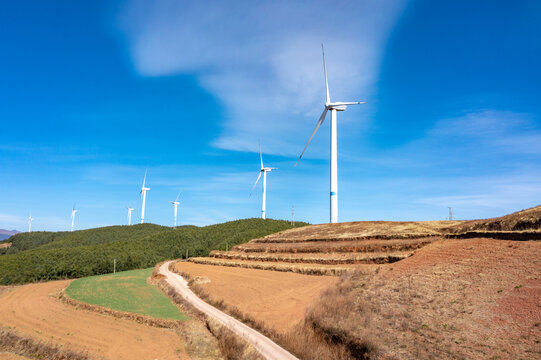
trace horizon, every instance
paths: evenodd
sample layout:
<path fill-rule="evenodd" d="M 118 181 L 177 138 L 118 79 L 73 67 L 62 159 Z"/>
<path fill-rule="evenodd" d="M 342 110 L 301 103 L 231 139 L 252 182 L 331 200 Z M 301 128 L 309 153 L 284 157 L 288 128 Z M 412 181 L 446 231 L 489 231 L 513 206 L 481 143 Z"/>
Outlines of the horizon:
<path fill-rule="evenodd" d="M 127 224 L 127 207 L 133 207 L 132 224 L 139 223 L 141 208 L 139 191 L 148 168 L 145 222 L 172 227 L 173 201 L 180 190 L 177 224 L 203 226 L 259 216 L 261 205 L 261 181 L 250 198 L 249 193 L 259 173 L 259 140 L 265 166 L 278 167 L 267 178 L 267 217 L 290 221 L 293 205 L 296 220 L 316 224 L 329 222 L 329 115 L 312 140 L 298 166 L 294 166 L 323 109 L 325 97 L 321 42 L 324 46 L 331 100 L 366 101 L 365 105 L 353 106 L 338 115 L 338 187 L 339 221 L 421 221 L 446 220 L 450 205 L 457 220 L 493 218 L 539 205 L 541 197 L 541 90 L 538 85 L 541 79 L 541 3 L 529 0 L 514 5 L 504 1 L 437 3 L 429 1 L 343 1 L 341 6 L 328 6 L 327 2 L 278 1 L 271 3 L 221 3 L 125 0 L 44 3 L 32 0 L 1 4 L 0 18 L 6 29 L 0 35 L 7 56 L 1 58 L 0 113 L 4 135 L 0 148 L 1 189 L 0 228 L 28 231 L 28 216 L 33 216 L 32 231 L 70 231 L 70 211 L 76 202 L 75 230 Z"/>

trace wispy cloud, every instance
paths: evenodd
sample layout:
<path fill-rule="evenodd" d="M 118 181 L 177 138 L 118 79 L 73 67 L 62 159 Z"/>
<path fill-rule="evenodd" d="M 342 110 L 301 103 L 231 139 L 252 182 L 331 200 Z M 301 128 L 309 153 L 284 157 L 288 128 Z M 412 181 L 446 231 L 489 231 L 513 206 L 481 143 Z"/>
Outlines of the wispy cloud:
<path fill-rule="evenodd" d="M 363 99 L 372 94 L 386 40 L 405 4 L 405 0 L 393 1 L 348 1 L 330 2 L 279 1 L 265 2 L 243 1 L 234 3 L 209 1 L 154 1 L 133 0 L 127 2 L 119 16 L 119 27 L 125 36 L 135 68 L 142 76 L 163 76 L 182 73 L 196 75 L 201 86 L 216 96 L 225 107 L 227 119 L 223 125 L 223 132 L 213 143 L 220 148 L 245 151 L 256 151 L 258 138 L 264 137 L 268 153 L 292 155 L 299 151 L 299 130 L 308 135 L 321 109 L 324 94 L 320 44 L 325 42 L 332 95 L 336 99 L 350 100 Z"/>

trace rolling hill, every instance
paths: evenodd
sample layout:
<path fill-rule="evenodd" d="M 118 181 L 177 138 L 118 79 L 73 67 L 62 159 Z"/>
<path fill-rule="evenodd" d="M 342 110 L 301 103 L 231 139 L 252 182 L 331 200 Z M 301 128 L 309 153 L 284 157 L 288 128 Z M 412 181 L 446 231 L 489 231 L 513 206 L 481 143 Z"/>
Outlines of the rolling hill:
<path fill-rule="evenodd" d="M 72 278 L 108 273 L 112 272 L 114 259 L 119 271 L 150 267 L 163 260 L 193 256 L 207 256 L 212 249 L 225 249 L 249 240 L 294 227 L 289 222 L 278 220 L 245 219 L 205 227 L 185 226 L 174 229 L 152 224 L 145 224 L 129 226 L 116 226 L 71 232 L 38 232 L 18 234 L 11 239 L 12 244 L 10 248 L 0 249 L 0 284 L 16 284 L 46 280 Z M 304 223 L 296 223 L 296 227 L 304 226 Z"/>

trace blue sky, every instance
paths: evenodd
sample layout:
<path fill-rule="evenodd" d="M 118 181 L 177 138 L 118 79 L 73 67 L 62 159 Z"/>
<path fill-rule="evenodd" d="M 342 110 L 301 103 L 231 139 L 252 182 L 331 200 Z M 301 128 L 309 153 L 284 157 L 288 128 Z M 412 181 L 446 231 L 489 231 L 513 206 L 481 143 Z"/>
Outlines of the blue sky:
<path fill-rule="evenodd" d="M 211 1 L 21 1 L 1 3 L 0 116 L 2 135 L 0 145 L 0 228 L 26 230 L 28 214 L 32 213 L 34 230 L 68 230 L 72 205 L 77 202 L 77 229 L 126 223 L 126 206 L 135 207 L 134 219 L 140 218 L 140 189 L 144 172 L 148 167 L 147 221 L 172 226 L 173 206 L 169 203 L 180 192 L 179 223 L 203 225 L 260 215 L 261 187 L 248 197 L 259 170 L 258 144 L 261 140 L 265 164 L 280 168 L 268 176 L 267 217 L 289 219 L 294 204 L 296 219 L 315 223 L 328 222 L 329 164 L 329 122 L 324 123 L 297 167 L 293 167 L 323 108 L 324 94 L 320 44 L 324 42 L 332 100 L 365 100 L 368 104 L 349 108 L 338 116 L 340 221 L 373 220 L 433 220 L 446 218 L 449 205 L 458 219 L 491 217 L 541 204 L 541 3 L 537 1 L 405 1 Z"/>

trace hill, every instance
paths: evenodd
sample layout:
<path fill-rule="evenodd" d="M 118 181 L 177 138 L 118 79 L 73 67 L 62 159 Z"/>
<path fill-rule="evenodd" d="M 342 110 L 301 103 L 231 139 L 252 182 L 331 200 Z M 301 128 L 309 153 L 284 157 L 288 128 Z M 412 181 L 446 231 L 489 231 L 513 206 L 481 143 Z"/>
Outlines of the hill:
<path fill-rule="evenodd" d="M 12 247 L 0 250 L 6 253 L 0 256 L 0 284 L 15 284 L 46 280 L 70 278 L 110 273 L 116 258 L 118 271 L 150 267 L 163 260 L 191 256 L 207 256 L 212 249 L 224 249 L 247 241 L 253 238 L 259 237 L 293 227 L 289 222 L 277 220 L 245 219 L 204 227 L 186 226 L 175 229 L 149 224 L 126 226 L 117 226 L 65 233 L 38 232 L 21 234 L 14 237 Z M 305 223 L 296 223 L 297 228 Z"/>
<path fill-rule="evenodd" d="M 20 232 L 16 230 L 10 230 L 0 229 L 0 241 L 6 240 L 10 238 L 12 236 Z"/>
<path fill-rule="evenodd" d="M 500 217 L 488 219 L 466 221 L 456 225 L 450 229 L 454 232 L 481 231 L 522 231 L 541 230 L 541 206 L 537 206 Z"/>
<path fill-rule="evenodd" d="M 164 231 L 171 230 L 171 228 L 152 224 L 138 224 L 130 226 L 114 226 L 84 230 L 72 232 L 27 232 L 17 234 L 11 237 L 10 241 L 13 245 L 5 252 L 8 254 L 14 254 L 20 251 L 24 251 L 39 247 L 42 249 L 49 249 L 65 247 L 74 247 L 88 245 L 93 245 L 131 239 L 137 239 Z"/>
<path fill-rule="evenodd" d="M 277 233 L 254 239 L 245 244 L 235 246 L 230 251 L 212 250 L 209 257 L 189 259 L 194 263 L 296 272 L 305 274 L 338 275 L 350 270 L 361 264 L 376 264 L 391 263 L 411 256 L 415 250 L 437 240 L 441 240 L 451 227 L 459 225 L 460 221 L 395 222 L 386 221 L 370 221 L 312 225 L 295 229 L 290 229 Z"/>
<path fill-rule="evenodd" d="M 541 336 L 541 279 L 541 242 L 537 241 L 541 232 L 541 206 L 492 219 L 465 221 L 399 222 L 374 221 L 311 225 L 263 236 L 235 246 L 228 251 L 212 250 L 208 257 L 193 257 L 187 262 L 177 262 L 176 269 L 193 279 L 191 288 L 223 310 L 255 326 L 302 359 L 359 359 L 386 358 L 390 359 L 435 358 L 455 359 L 468 358 L 538 358 L 541 351 L 538 340 Z M 291 329 L 275 325 L 284 308 L 271 301 L 280 292 L 271 290 L 281 276 L 257 275 L 259 281 L 249 284 L 257 295 L 266 294 L 271 300 L 261 299 L 255 306 L 240 295 L 246 287 L 235 276 L 248 279 L 250 273 L 263 270 L 287 271 L 305 274 L 328 275 L 343 275 L 338 282 L 323 293 L 312 292 L 308 297 L 315 302 L 308 305 L 292 290 L 287 301 L 301 303 L 306 306 L 305 317 Z M 319 283 L 312 277 L 294 274 L 305 278 L 300 283 Z M 298 293 L 306 290 L 297 285 L 294 290 Z"/>

